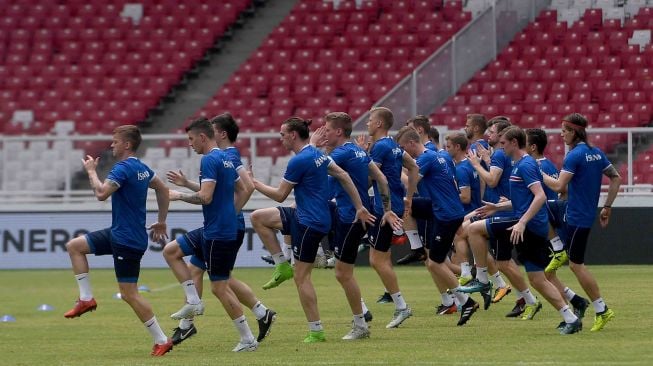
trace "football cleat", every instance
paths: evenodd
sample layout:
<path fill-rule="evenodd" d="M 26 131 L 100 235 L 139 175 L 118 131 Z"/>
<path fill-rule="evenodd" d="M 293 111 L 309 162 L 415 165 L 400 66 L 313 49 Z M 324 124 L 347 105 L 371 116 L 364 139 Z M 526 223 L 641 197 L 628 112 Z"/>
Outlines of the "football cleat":
<path fill-rule="evenodd" d="M 293 278 L 293 269 L 289 262 L 285 262 L 275 266 L 275 269 L 273 273 L 273 278 L 265 284 L 263 285 L 263 289 L 267 290 L 278 286 L 285 281 L 289 279 Z"/>
<path fill-rule="evenodd" d="M 530 305 L 528 303 L 525 307 L 524 311 L 521 318 L 523 320 L 532 320 L 537 313 L 542 309 L 542 303 L 539 301 L 535 302 L 537 303 Z"/>
<path fill-rule="evenodd" d="M 163 344 L 154 344 L 151 354 L 153 356 L 162 356 L 167 353 L 173 349 L 173 342 L 171 339 L 167 339 L 167 342 Z"/>
<path fill-rule="evenodd" d="M 404 309 L 399 309 L 395 310 L 393 318 L 386 326 L 386 328 L 396 328 L 401 324 L 407 319 L 412 316 L 412 310 L 408 307 Z"/>
<path fill-rule="evenodd" d="M 84 300 L 78 299 L 74 307 L 63 315 L 67 318 L 72 318 L 79 317 L 85 313 L 96 310 L 97 304 L 94 298 L 89 299 L 91 300 Z"/>
<path fill-rule="evenodd" d="M 456 312 L 457 312 L 457 307 L 454 302 L 454 304 L 450 305 L 446 305 L 440 304 L 436 309 L 436 315 L 443 315 L 452 314 Z"/>
<path fill-rule="evenodd" d="M 306 343 L 312 343 L 325 342 L 326 338 L 323 330 L 319 330 L 321 331 L 309 331 L 309 333 L 302 342 Z"/>
<path fill-rule="evenodd" d="M 599 331 L 604 328 L 605 325 L 615 317 L 615 315 L 612 309 L 605 308 L 607 309 L 604 312 L 600 314 L 596 314 L 595 317 L 594 323 L 590 331 L 595 332 L 595 331 Z"/>
<path fill-rule="evenodd" d="M 174 345 L 177 345 L 196 334 L 197 330 L 193 323 L 188 329 L 182 329 L 179 327 L 173 329 L 172 341 Z"/>
<path fill-rule="evenodd" d="M 368 338 L 370 337 L 370 333 L 369 328 L 356 326 L 354 325 L 350 331 L 350 332 L 341 338 L 344 340 L 352 340 Z"/>
<path fill-rule="evenodd" d="M 204 306 L 201 301 L 197 304 L 191 304 L 187 303 L 178 311 L 172 314 L 171 313 L 171 318 L 176 320 L 185 319 L 191 319 L 196 316 L 204 314 Z"/>
<path fill-rule="evenodd" d="M 270 333 L 271 327 L 273 323 L 276 319 L 276 312 L 270 309 L 267 309 L 265 315 L 260 319 L 258 319 L 259 333 L 257 339 L 258 342 L 260 342 Z"/>

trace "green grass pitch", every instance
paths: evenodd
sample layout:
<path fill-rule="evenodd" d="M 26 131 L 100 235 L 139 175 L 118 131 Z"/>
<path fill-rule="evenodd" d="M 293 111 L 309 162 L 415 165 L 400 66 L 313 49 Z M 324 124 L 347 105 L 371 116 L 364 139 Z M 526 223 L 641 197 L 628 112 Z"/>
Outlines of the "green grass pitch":
<path fill-rule="evenodd" d="M 206 314 L 196 319 L 198 334 L 183 343 L 162 358 L 152 358 L 149 354 L 152 345 L 150 336 L 127 305 L 113 297 L 117 290 L 113 270 L 91 270 L 91 281 L 99 309 L 75 319 L 65 319 L 62 314 L 71 307 L 77 295 L 77 287 L 70 270 L 0 271 L 0 316 L 11 313 L 18 321 L 11 323 L 0 323 L 0 365 L 203 365 L 406 364 L 539 364 L 611 365 L 616 364 L 653 364 L 652 333 L 653 320 L 648 312 L 651 301 L 650 279 L 653 275 L 653 266 L 595 266 L 590 268 L 597 279 L 606 302 L 616 313 L 616 318 L 599 333 L 590 332 L 594 314 L 591 305 L 587 312 L 583 331 L 577 335 L 560 336 L 555 329 L 561 318 L 548 303 L 532 322 L 503 317 L 513 307 L 513 293 L 487 311 L 479 310 L 466 326 L 456 327 L 458 315 L 434 316 L 434 308 L 441 300 L 424 266 L 396 267 L 402 292 L 415 314 L 398 329 L 384 329 L 392 316 L 394 305 L 374 303 L 384 288 L 369 266 L 355 270 L 365 299 L 374 316 L 371 326 L 371 339 L 345 342 L 340 339 L 350 328 L 351 316 L 343 292 L 335 279 L 333 270 L 317 269 L 312 273 L 327 338 L 327 343 L 303 345 L 302 341 L 308 330 L 292 280 L 265 292 L 260 287 L 271 276 L 272 268 L 236 269 L 234 275 L 249 284 L 264 303 L 279 313 L 270 335 L 254 353 L 233 354 L 230 349 L 239 341 L 237 333 L 218 301 L 208 290 L 205 294 Z M 168 317 L 182 305 L 183 292 L 168 269 L 144 269 L 139 284 L 152 288 L 145 296 L 152 305 L 160 323 L 169 336 L 177 323 Z M 566 267 L 560 270 L 560 277 L 581 294 L 580 287 Z M 255 334 L 258 326 L 250 310 L 244 311 Z M 36 311 L 40 304 L 51 304 L 56 310 L 48 312 Z"/>

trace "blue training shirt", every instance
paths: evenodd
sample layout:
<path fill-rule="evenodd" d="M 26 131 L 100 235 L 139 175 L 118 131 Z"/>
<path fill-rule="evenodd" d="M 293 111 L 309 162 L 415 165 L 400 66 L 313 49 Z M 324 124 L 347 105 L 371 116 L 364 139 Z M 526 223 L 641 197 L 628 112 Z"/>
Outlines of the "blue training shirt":
<path fill-rule="evenodd" d="M 456 179 L 459 189 L 466 188 L 470 188 L 471 199 L 469 204 L 463 204 L 465 214 L 470 212 L 481 206 L 480 187 L 480 178 L 477 172 L 471 164 L 468 159 L 465 158 L 455 165 L 456 173 Z"/>
<path fill-rule="evenodd" d="M 530 189 L 531 185 L 539 184 L 543 186 L 543 182 L 542 175 L 535 159 L 529 155 L 525 155 L 513 166 L 509 180 L 509 185 L 513 210 L 516 217 L 520 217 L 525 214 L 533 200 L 534 196 Z M 545 205 L 544 204 L 536 214 L 526 225 L 530 231 L 540 236 L 544 237 L 548 237 L 548 217 Z"/>
<path fill-rule="evenodd" d="M 328 200 L 329 202 L 328 165 L 332 163 L 332 160 L 318 149 L 311 145 L 306 145 L 294 156 L 290 160 L 285 173 L 283 179 L 294 185 L 297 218 L 298 222 L 319 232 L 326 233 L 330 230 L 331 224 L 331 219 L 329 214 Z"/>
<path fill-rule="evenodd" d="M 475 154 L 477 154 L 479 144 L 480 145 L 484 147 L 484 148 L 488 150 L 490 149 L 489 145 L 487 141 L 483 139 L 480 139 L 476 141 L 471 143 L 469 149 L 470 150 Z"/>
<path fill-rule="evenodd" d="M 239 151 L 236 147 L 232 146 L 223 150 L 229 159 L 234 165 L 234 167 L 238 175 L 240 170 L 245 168 L 242 163 L 241 156 Z M 237 213 L 238 225 L 238 231 L 245 231 L 246 227 L 245 226 L 244 216 L 242 211 Z"/>
<path fill-rule="evenodd" d="M 335 148 L 330 155 L 334 162 L 349 174 L 365 208 L 370 210 L 370 205 L 368 191 L 369 166 L 371 160 L 365 151 L 357 145 L 351 142 L 348 142 Z M 341 222 L 346 223 L 354 222 L 356 210 L 349 196 L 338 180 L 333 179 L 333 184 L 335 188 L 335 194 L 338 216 Z"/>
<path fill-rule="evenodd" d="M 403 216 L 404 206 L 405 187 L 401 181 L 401 176 L 403 164 L 403 156 L 404 152 L 392 138 L 386 136 L 376 141 L 371 148 L 370 155 L 372 161 L 378 165 L 380 169 L 387 179 L 391 197 L 391 201 L 392 211 L 399 216 Z M 379 192 L 377 183 L 373 182 L 373 188 L 375 197 L 373 210 L 375 215 L 383 215 L 383 208 Z"/>
<path fill-rule="evenodd" d="M 612 165 L 603 152 L 598 147 L 590 147 L 585 143 L 579 143 L 567 154 L 564 160 L 562 171 L 574 174 L 568 185 L 568 190 L 567 221 L 569 225 L 586 228 L 591 228 L 593 224 L 596 213 L 600 192 L 601 183 L 603 172 Z"/>
<path fill-rule="evenodd" d="M 438 155 L 445 159 L 449 173 L 455 178 L 456 172 L 455 163 L 453 159 L 449 153 L 445 150 L 441 150 L 437 151 Z"/>
<path fill-rule="evenodd" d="M 559 177 L 559 172 L 556 166 L 551 161 L 544 157 L 545 158 L 537 159 L 541 172 L 550 176 L 556 179 L 560 178 Z M 558 194 L 546 185 L 543 185 L 543 188 L 548 200 L 558 200 Z"/>
<path fill-rule="evenodd" d="M 511 158 L 505 154 L 504 148 L 499 148 L 494 151 L 491 158 L 490 171 L 493 169 L 501 169 L 502 172 L 498 184 L 493 189 L 486 185 L 484 200 L 495 203 L 499 201 L 501 197 L 505 197 L 510 200 L 510 188 L 509 181 L 513 163 Z M 501 215 L 512 215 L 512 211 L 502 212 Z"/>
<path fill-rule="evenodd" d="M 424 145 L 427 149 L 438 152 L 438 150 L 436 146 L 433 142 L 429 140 Z"/>
<path fill-rule="evenodd" d="M 204 227 L 203 236 L 205 240 L 236 240 L 237 236 L 238 222 L 234 202 L 234 197 L 235 183 L 239 178 L 234 166 L 227 154 L 217 148 L 216 147 L 202 157 L 200 168 L 200 185 L 206 182 L 215 182 L 215 188 L 212 201 L 209 205 L 202 205 L 202 209 L 204 218 Z"/>
<path fill-rule="evenodd" d="M 459 197 L 459 195 L 454 178 L 448 169 L 446 160 L 439 154 L 430 150 L 426 150 L 416 158 L 416 162 L 419 168 L 419 173 L 421 178 L 418 184 L 420 187 L 420 192 L 426 192 L 431 200 L 433 213 L 436 219 L 443 221 L 450 221 L 464 217 L 464 209 Z"/>
<path fill-rule="evenodd" d="M 112 195 L 112 222 L 111 231 L 112 241 L 121 245 L 145 251 L 148 245 L 148 238 L 146 230 L 146 202 L 149 185 L 155 174 L 148 166 L 135 157 L 130 157 L 115 164 L 106 179 L 118 184 L 119 188 Z"/>

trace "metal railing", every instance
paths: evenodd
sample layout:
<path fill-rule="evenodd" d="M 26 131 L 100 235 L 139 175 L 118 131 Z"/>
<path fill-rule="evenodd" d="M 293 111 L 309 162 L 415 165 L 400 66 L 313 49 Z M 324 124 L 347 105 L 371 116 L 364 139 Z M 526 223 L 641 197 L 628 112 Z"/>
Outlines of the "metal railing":
<path fill-rule="evenodd" d="M 3 151 L 0 168 L 3 185 L 0 191 L 0 206 L 8 204 L 36 204 L 41 203 L 64 204 L 77 204 L 94 200 L 91 190 L 72 190 L 72 174 L 82 170 L 81 161 L 77 161 L 66 165 L 65 178 L 62 182 L 63 187 L 59 189 L 34 191 L 22 188 L 18 190 L 5 190 L 4 183 L 17 172 L 8 170 L 8 154 Z M 616 146 L 625 147 L 627 175 L 624 179 L 623 191 L 642 195 L 653 196 L 653 185 L 634 184 L 633 171 L 634 153 L 638 148 L 647 147 L 649 143 L 653 141 L 653 128 L 589 128 L 588 135 L 596 141 L 603 139 Z M 108 147 L 111 139 L 111 135 L 73 135 L 69 136 L 0 136 L 0 143 L 6 147 L 8 142 L 59 141 L 67 141 L 71 142 L 78 141 L 89 141 L 106 142 Z M 245 156 L 256 168 L 259 155 L 257 148 L 257 140 L 264 138 L 278 138 L 278 133 L 241 133 L 240 139 L 249 139 L 250 154 Z M 561 139 L 554 136 L 560 133 L 560 129 L 547 129 L 547 134 L 551 137 L 547 150 L 551 156 L 553 151 L 558 151 L 560 155 L 568 150 Z M 156 134 L 142 136 L 145 141 L 186 140 L 186 135 Z M 69 150 L 63 159 L 68 162 L 80 154 L 80 151 Z M 282 175 L 285 166 L 275 165 L 273 169 L 280 170 L 275 174 Z M 55 161 L 46 161 L 48 165 Z M 196 159 L 192 154 L 189 159 Z M 199 159 L 197 159 L 197 167 L 199 167 Z M 443 132 L 442 137 L 447 133 Z"/>

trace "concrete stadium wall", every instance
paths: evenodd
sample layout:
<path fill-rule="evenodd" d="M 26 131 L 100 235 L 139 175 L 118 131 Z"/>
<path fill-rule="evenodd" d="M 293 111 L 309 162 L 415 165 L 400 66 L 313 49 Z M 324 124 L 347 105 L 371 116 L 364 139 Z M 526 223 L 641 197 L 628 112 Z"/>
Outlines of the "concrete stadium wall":
<path fill-rule="evenodd" d="M 111 214 L 107 209 L 102 211 L 70 212 L 0 212 L 0 269 L 39 268 L 69 268 L 69 259 L 64 246 L 67 241 L 79 234 L 102 228 L 110 224 Z M 610 225 L 605 229 L 601 229 L 597 220 L 591 233 L 585 261 L 589 264 L 653 264 L 653 207 L 614 207 Z M 235 266 L 248 267 L 269 266 L 259 259 L 261 255 L 267 254 L 249 222 L 249 211 L 246 215 L 247 235 Z M 201 211 L 175 211 L 170 213 L 168 223 L 171 238 L 197 227 L 202 222 Z M 166 267 L 160 252 L 161 244 L 151 243 L 143 260 L 143 267 Z M 111 257 L 96 257 L 90 256 L 93 267 L 109 267 L 113 265 Z M 393 247 L 392 257 L 395 261 L 409 252 L 409 245 Z M 369 265 L 367 252 L 359 255 L 358 264 Z M 148 222 L 154 222 L 156 215 L 152 212 L 148 212 Z"/>

